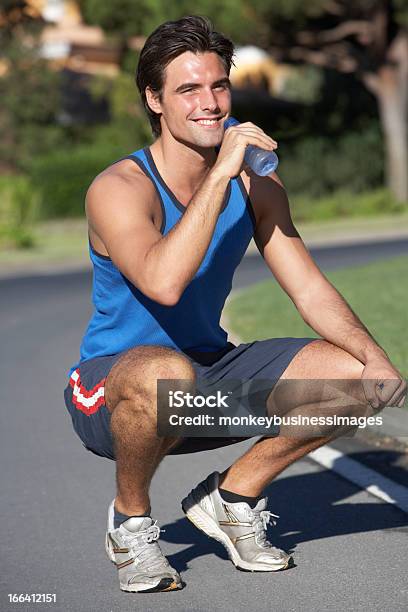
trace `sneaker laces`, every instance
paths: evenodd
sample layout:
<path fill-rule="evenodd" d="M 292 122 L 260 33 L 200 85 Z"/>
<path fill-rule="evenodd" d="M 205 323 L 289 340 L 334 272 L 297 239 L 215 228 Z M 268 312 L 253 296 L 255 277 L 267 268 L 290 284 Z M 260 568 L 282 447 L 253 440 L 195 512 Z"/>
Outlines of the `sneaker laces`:
<path fill-rule="evenodd" d="M 158 543 L 157 542 L 160 536 L 160 532 L 164 532 L 165 530 L 159 528 L 156 521 L 145 530 L 141 530 L 131 535 L 124 535 L 123 538 L 130 551 L 141 564 L 148 560 L 149 569 L 154 570 L 158 569 L 164 565 L 166 568 L 170 565 L 162 552 Z"/>
<path fill-rule="evenodd" d="M 274 526 L 276 526 L 277 522 L 275 519 L 279 519 L 279 515 L 273 514 L 272 512 L 265 510 L 253 510 L 253 509 L 248 512 L 248 514 L 251 524 L 254 528 L 255 536 L 255 540 L 260 546 L 265 547 L 273 547 L 271 543 L 267 539 L 267 527 L 270 522 Z"/>

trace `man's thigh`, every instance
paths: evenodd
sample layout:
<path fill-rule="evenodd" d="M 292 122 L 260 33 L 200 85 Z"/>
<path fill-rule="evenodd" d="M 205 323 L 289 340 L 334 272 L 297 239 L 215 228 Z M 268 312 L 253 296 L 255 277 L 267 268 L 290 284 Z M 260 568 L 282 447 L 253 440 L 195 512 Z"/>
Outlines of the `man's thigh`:
<path fill-rule="evenodd" d="M 267 398 L 284 373 L 297 355 L 301 353 L 318 341 L 314 338 L 305 338 L 283 337 L 250 342 L 241 344 L 231 350 L 215 363 L 210 366 L 203 367 L 196 364 L 198 379 L 208 380 L 214 388 L 222 384 L 224 389 L 230 383 L 240 396 L 244 396 L 249 404 L 258 408 L 265 408 Z"/>
<path fill-rule="evenodd" d="M 276 382 L 287 369 L 297 355 L 320 340 L 314 338 L 283 337 L 262 340 L 246 343 L 242 343 L 228 351 L 223 357 L 211 365 L 203 367 L 199 366 L 199 375 L 207 377 L 215 381 L 220 380 L 226 377 L 247 380 L 262 378 Z"/>
<path fill-rule="evenodd" d="M 316 341 L 303 348 L 293 359 L 283 373 L 281 379 L 316 379 L 320 378 L 327 379 L 360 379 L 364 366 L 359 360 L 341 348 L 323 339 L 317 339 Z"/>
<path fill-rule="evenodd" d="M 327 400 L 336 400 L 340 395 L 349 394 L 355 396 L 358 403 L 364 399 L 361 381 L 361 375 L 364 365 L 347 352 L 325 340 L 316 338 L 303 338 L 283 337 L 241 344 L 230 351 L 220 360 L 210 367 L 200 368 L 198 375 L 211 379 L 211 383 L 215 385 L 221 380 L 252 381 L 246 388 L 251 401 L 263 406 L 270 405 L 270 398 L 278 398 L 276 403 L 285 412 L 300 405 L 320 402 L 323 397 Z"/>
<path fill-rule="evenodd" d="M 85 447 L 93 453 L 113 460 L 115 459 L 113 441 L 110 426 L 112 407 L 122 397 L 127 397 L 129 393 L 129 385 L 135 384 L 136 379 L 142 381 L 146 379 L 148 362 L 157 363 L 158 377 L 163 376 L 170 370 L 176 372 L 174 364 L 182 363 L 184 370 L 178 370 L 178 377 L 183 378 L 188 368 L 191 372 L 190 361 L 183 355 L 167 347 L 157 346 L 138 346 L 115 355 L 98 357 L 82 362 L 72 374 L 64 393 L 66 406 L 71 416 L 73 427 Z"/>
<path fill-rule="evenodd" d="M 274 413 L 278 411 L 285 413 L 299 406 L 310 404 L 317 404 L 322 401 L 335 402 L 341 398 L 343 403 L 356 401 L 356 406 L 365 405 L 365 398 L 361 380 L 364 365 L 349 353 L 325 340 L 318 339 L 298 352 L 281 375 L 280 379 L 273 389 L 268 400 L 269 410 Z"/>
<path fill-rule="evenodd" d="M 257 411 L 262 412 L 266 407 L 266 400 L 272 388 L 288 365 L 297 353 L 310 343 L 314 342 L 314 338 L 301 338 L 286 337 L 243 343 L 238 346 L 230 344 L 226 351 L 222 351 L 222 356 L 209 359 L 208 354 L 188 353 L 191 359 L 196 373 L 199 389 L 206 393 L 211 393 L 220 390 L 233 389 L 232 394 L 237 393 L 237 398 L 242 398 L 242 392 L 246 393 L 257 406 Z M 220 430 L 217 437 L 192 437 L 182 440 L 179 446 L 172 450 L 169 454 L 178 454 L 208 450 L 236 443 L 252 437 L 258 437 L 259 433 L 251 433 L 245 429 L 241 434 L 235 433 L 229 434 L 225 438 Z M 278 428 L 269 431 L 269 435 L 277 435 Z M 230 406 L 229 414 L 235 408 Z"/>
<path fill-rule="evenodd" d="M 71 416 L 73 427 L 86 449 L 100 456 L 115 460 L 113 440 L 110 428 L 111 413 L 106 404 L 106 392 L 109 379 L 114 382 L 115 387 L 121 386 L 120 382 L 121 372 L 126 371 L 133 367 L 135 358 L 140 358 L 143 362 L 149 354 L 157 358 L 159 353 L 166 357 L 173 354 L 172 350 L 165 347 L 146 347 L 132 349 L 116 355 L 98 357 L 81 363 L 71 376 L 64 393 L 66 406 Z M 176 446 L 168 454 L 179 454 L 197 452 L 240 442 L 243 438 L 180 438 Z M 201 372 L 198 362 L 192 361 L 193 367 L 199 376 Z M 180 352 L 176 356 L 186 359 Z"/>

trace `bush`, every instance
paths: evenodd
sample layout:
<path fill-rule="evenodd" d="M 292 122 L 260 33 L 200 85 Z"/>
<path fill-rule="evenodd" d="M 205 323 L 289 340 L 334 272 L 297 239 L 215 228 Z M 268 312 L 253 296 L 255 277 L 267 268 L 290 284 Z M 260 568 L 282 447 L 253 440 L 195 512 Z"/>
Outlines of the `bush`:
<path fill-rule="evenodd" d="M 34 190 L 28 177 L 22 176 L 0 176 L 0 248 L 14 247 L 23 248 L 30 248 L 34 246 L 35 242 L 32 232 L 32 226 L 38 215 L 38 205 L 39 201 L 38 194 Z"/>
<path fill-rule="evenodd" d="M 39 218 L 44 219 L 80 216 L 84 214 L 84 199 L 88 188 L 94 177 L 110 163 L 121 156 L 118 151 L 112 151 L 111 147 L 102 149 L 91 146 L 81 146 L 70 150 L 60 150 L 51 155 L 41 157 L 33 161 L 30 170 L 32 183 L 40 194 L 39 211 Z"/>
<path fill-rule="evenodd" d="M 2 166 L 19 171 L 24 171 L 31 158 L 45 153 L 55 147 L 64 144 L 64 130 L 55 122 L 61 105 L 60 73 L 50 69 L 48 63 L 39 57 L 38 40 L 27 33 L 23 36 L 21 30 L 18 35 L 11 37 L 9 44 L 2 40 L 3 46 L 4 63 L 0 80 L 0 155 Z M 21 7 L 14 12 L 19 13 Z M 16 26 L 16 33 L 20 29 Z"/>
<path fill-rule="evenodd" d="M 83 216 L 84 212 L 84 203 L 87 190 L 93 179 L 108 166 L 138 148 L 138 144 L 128 150 L 116 144 L 86 145 L 67 150 L 58 151 L 54 154 L 45 156 L 33 161 L 30 171 L 32 184 L 39 193 L 39 218 L 46 219 Z"/>
<path fill-rule="evenodd" d="M 383 145 L 380 132 L 376 125 L 370 125 L 366 130 L 360 133 L 348 133 L 336 140 L 321 138 L 309 138 L 290 148 L 282 146 L 280 155 L 281 161 L 278 171 L 290 195 L 299 194 L 310 197 L 319 197 L 341 190 L 357 193 L 382 186 L 384 181 L 383 170 Z"/>
<path fill-rule="evenodd" d="M 386 188 L 379 189 L 359 194 L 352 193 L 348 191 L 339 191 L 329 196 L 314 199 L 307 197 L 297 196 L 290 198 L 292 215 L 295 221 L 319 221 L 337 218 L 343 218 L 377 216 L 383 214 L 396 214 L 406 212 L 406 206 L 403 202 L 398 202 Z"/>
<path fill-rule="evenodd" d="M 84 202 L 87 189 L 94 178 L 108 166 L 129 153 L 147 144 L 151 137 L 150 126 L 142 108 L 138 102 L 132 77 L 127 74 L 121 74 L 113 81 L 96 77 L 91 84 L 91 93 L 95 100 L 108 94 L 112 120 L 104 125 L 85 126 L 86 141 L 75 146 L 61 147 L 49 154 L 34 158 L 28 170 L 33 184 L 40 194 L 40 217 L 49 219 L 54 218 L 83 216 L 84 212 Z"/>

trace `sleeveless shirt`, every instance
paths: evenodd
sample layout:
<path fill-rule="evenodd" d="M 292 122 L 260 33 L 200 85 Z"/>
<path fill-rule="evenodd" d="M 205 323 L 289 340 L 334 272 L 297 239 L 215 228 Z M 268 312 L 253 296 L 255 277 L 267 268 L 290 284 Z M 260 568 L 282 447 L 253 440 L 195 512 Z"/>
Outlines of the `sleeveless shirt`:
<path fill-rule="evenodd" d="M 233 275 L 245 252 L 254 233 L 255 219 L 251 203 L 241 178 L 239 176 L 230 180 L 225 193 L 223 206 L 218 218 L 212 238 L 204 258 L 194 277 L 184 291 L 178 303 L 172 306 L 162 305 L 147 297 L 122 274 L 109 257 L 96 252 L 90 242 L 89 251 L 93 267 L 93 284 L 92 297 L 94 310 L 80 346 L 80 361 L 71 368 L 70 373 L 82 362 L 100 356 L 113 355 L 139 345 L 160 345 L 179 351 L 189 350 L 203 352 L 219 351 L 227 346 L 227 334 L 220 325 L 220 318 L 225 301 L 231 289 Z M 123 159 L 132 159 L 153 183 L 160 201 L 163 219 L 160 231 L 164 237 L 181 219 L 186 209 L 177 199 L 162 179 L 148 147 L 134 152 Z"/>

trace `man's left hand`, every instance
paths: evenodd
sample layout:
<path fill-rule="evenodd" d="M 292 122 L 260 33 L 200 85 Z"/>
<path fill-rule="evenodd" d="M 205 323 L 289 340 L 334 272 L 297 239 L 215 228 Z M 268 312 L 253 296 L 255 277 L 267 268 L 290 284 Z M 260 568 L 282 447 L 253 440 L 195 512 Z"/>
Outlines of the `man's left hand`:
<path fill-rule="evenodd" d="M 362 373 L 361 379 L 365 395 L 367 400 L 374 409 L 379 410 L 387 406 L 395 406 L 402 407 L 405 401 L 407 393 L 407 383 L 397 369 L 385 358 L 376 358 L 368 361 Z"/>

